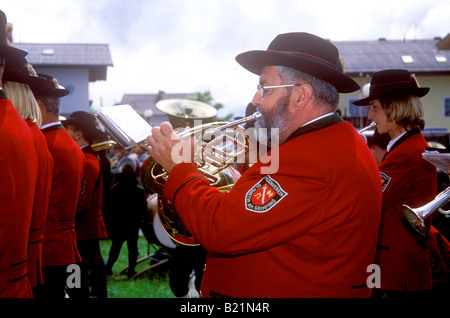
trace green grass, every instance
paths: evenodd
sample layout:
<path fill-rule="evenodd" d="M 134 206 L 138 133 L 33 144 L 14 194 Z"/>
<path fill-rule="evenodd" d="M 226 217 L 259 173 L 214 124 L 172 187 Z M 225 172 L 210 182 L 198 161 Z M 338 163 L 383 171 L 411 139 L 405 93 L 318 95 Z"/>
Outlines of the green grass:
<path fill-rule="evenodd" d="M 120 273 L 128 264 L 128 250 L 126 242 L 123 245 L 118 259 L 114 265 L 112 275 L 108 276 L 108 298 L 175 298 L 169 287 L 169 271 L 167 263 L 149 270 L 132 279 L 128 279 L 126 272 L 122 274 Z M 138 242 L 139 254 L 138 259 L 143 258 L 153 252 L 159 247 L 154 245 L 149 245 L 147 241 L 144 237 L 140 236 Z M 111 244 L 111 240 L 101 240 L 100 247 L 105 263 L 107 262 Z M 150 267 L 150 260 L 146 260 L 136 266 L 137 273 Z"/>

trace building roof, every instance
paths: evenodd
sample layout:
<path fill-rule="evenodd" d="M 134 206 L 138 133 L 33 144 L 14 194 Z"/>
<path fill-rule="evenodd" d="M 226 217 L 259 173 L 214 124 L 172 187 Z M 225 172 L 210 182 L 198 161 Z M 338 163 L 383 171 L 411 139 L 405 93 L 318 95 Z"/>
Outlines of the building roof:
<path fill-rule="evenodd" d="M 28 52 L 27 59 L 29 63 L 36 67 L 87 67 L 89 70 L 89 81 L 106 80 L 106 70 L 108 66 L 113 66 L 112 58 L 110 52 L 108 44 L 67 44 L 45 43 L 15 43 L 15 47 L 24 50 Z"/>
<path fill-rule="evenodd" d="M 406 69 L 417 74 L 428 75 L 446 75 L 450 74 L 450 51 L 438 49 L 438 45 L 442 39 L 437 38 L 430 40 L 390 40 L 382 39 L 370 41 L 332 41 L 338 48 L 340 52 L 340 56 L 344 59 L 345 67 L 345 71 L 348 75 L 353 76 L 372 74 L 380 70 L 385 69 L 399 68 Z"/>

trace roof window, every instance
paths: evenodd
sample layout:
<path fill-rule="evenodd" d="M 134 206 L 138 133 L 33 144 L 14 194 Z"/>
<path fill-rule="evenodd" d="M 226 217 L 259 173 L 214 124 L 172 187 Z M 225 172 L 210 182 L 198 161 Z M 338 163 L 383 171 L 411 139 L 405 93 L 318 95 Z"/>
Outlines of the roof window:
<path fill-rule="evenodd" d="M 447 60 L 446 56 L 442 55 L 436 55 L 435 57 L 436 61 L 440 63 L 444 63 L 448 61 Z"/>
<path fill-rule="evenodd" d="M 402 60 L 405 64 L 409 64 L 414 62 L 413 57 L 410 55 L 402 55 Z"/>
<path fill-rule="evenodd" d="M 52 48 L 48 49 L 43 49 L 41 53 L 43 55 L 54 55 L 55 51 L 54 53 L 54 49 L 50 49 Z"/>

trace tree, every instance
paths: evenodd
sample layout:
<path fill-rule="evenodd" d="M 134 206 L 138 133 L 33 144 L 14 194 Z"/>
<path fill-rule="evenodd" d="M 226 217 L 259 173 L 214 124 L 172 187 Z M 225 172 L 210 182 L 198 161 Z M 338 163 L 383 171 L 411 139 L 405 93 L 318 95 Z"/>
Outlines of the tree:
<path fill-rule="evenodd" d="M 225 106 L 221 103 L 214 103 L 213 97 L 211 96 L 210 91 L 207 91 L 203 93 L 199 92 L 196 92 L 196 97 L 190 97 L 189 99 L 198 101 L 203 102 L 212 106 L 216 109 L 219 110 L 223 108 Z M 233 113 L 229 113 L 229 114 L 223 117 L 218 118 L 220 117 L 215 116 L 213 120 L 214 121 L 230 121 L 230 120 L 234 115 Z"/>

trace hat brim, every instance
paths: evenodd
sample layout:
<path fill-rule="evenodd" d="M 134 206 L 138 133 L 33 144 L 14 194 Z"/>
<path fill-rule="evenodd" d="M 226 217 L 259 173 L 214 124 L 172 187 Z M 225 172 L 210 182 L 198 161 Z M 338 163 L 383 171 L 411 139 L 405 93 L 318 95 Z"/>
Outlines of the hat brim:
<path fill-rule="evenodd" d="M 300 56 L 287 53 L 255 50 L 242 53 L 236 56 L 236 61 L 243 67 L 249 71 L 259 76 L 265 66 L 286 66 L 314 76 L 327 82 L 334 86 L 340 93 L 349 93 L 360 89 L 360 87 L 353 79 L 324 62 L 323 63 L 316 59 L 310 58 L 307 56 Z"/>
<path fill-rule="evenodd" d="M 47 96 L 60 98 L 65 96 L 69 94 L 71 92 L 70 91 L 66 89 L 62 89 L 50 88 L 40 87 L 40 85 L 36 85 L 36 86 L 31 87 L 33 92 L 35 96 Z"/>
<path fill-rule="evenodd" d="M 383 91 L 379 93 L 372 93 L 367 97 L 357 101 L 353 102 L 354 105 L 359 106 L 366 106 L 370 104 L 370 101 L 382 98 L 383 97 L 391 97 L 411 95 L 416 95 L 420 98 L 424 96 L 429 92 L 430 88 L 428 87 L 420 87 L 416 88 L 405 88 L 397 89 L 399 88 L 388 89 Z"/>
<path fill-rule="evenodd" d="M 12 70 L 12 71 L 5 68 L 3 75 L 3 79 L 2 77 L 3 82 L 15 82 L 29 85 L 30 87 L 34 85 L 45 84 L 45 80 L 41 78 L 36 76 L 32 76 L 24 74 L 24 72 Z"/>
<path fill-rule="evenodd" d="M 0 57 L 4 57 L 6 60 L 13 59 L 22 58 L 29 54 L 25 51 L 8 45 L 0 44 Z"/>

